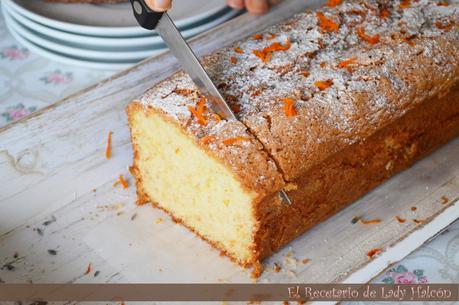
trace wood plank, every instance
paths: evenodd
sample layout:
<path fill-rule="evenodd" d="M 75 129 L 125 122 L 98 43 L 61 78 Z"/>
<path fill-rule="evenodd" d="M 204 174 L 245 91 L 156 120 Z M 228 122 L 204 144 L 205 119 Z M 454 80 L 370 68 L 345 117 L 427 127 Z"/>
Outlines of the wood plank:
<path fill-rule="evenodd" d="M 0 278 L 8 282 L 23 282 L 29 280 L 36 282 L 251 282 L 249 271 L 239 268 L 181 226 L 173 224 L 166 214 L 149 206 L 136 207 L 133 186 L 126 190 L 112 186 L 119 174 L 129 176 L 127 167 L 131 162 L 130 141 L 123 108 L 128 102 L 177 69 L 174 58 L 168 53 L 157 58 L 148 60 L 131 69 L 56 104 L 27 119 L 0 129 L 0 265 L 12 262 L 16 270 L 0 269 Z M 415 234 L 429 238 L 459 216 L 459 138 L 409 169 L 398 175 L 360 200 L 299 238 L 267 261 L 268 268 L 260 280 L 264 282 L 337 282 L 344 281 L 365 268 L 376 266 L 365 275 L 370 277 L 392 262 L 393 257 L 399 259 L 424 241 L 419 238 L 401 251 L 396 247 L 407 244 L 403 240 Z M 194 40 L 193 46 L 200 54 L 204 54 L 278 21 L 308 6 L 307 2 L 296 0 L 283 3 L 268 15 L 258 18 L 245 15 Z M 383 219 L 382 224 L 371 226 L 350 223 L 353 217 L 362 215 L 369 218 L 377 217 Z M 108 131 L 113 131 L 113 158 L 107 161 L 103 155 Z M 388 249 L 380 258 L 370 261 L 365 253 L 372 248 Z M 101 273 L 97 276 L 84 274 L 89 263 Z M 282 266 L 281 272 L 274 272 L 272 266 L 276 262 Z M 394 219 L 398 215 L 408 220 L 401 225 Z M 441 196 L 448 197 L 449 203 L 441 204 Z M 360 275 L 353 278 L 357 281 L 369 280 Z M 47 225 L 42 224 L 53 217 L 57 220 Z M 414 218 L 424 220 L 423 224 L 413 223 Z M 48 254 L 49 249 L 57 251 L 57 255 Z M 302 259 L 311 259 L 309 263 L 303 264 Z M 415 205 L 418 209 L 414 212 L 409 209 Z M 17 259 L 13 258 L 15 251 L 20 255 Z M 156 219 L 165 220 L 157 224 Z"/>
<path fill-rule="evenodd" d="M 84 193 L 114 177 L 131 163 L 131 155 L 129 137 L 124 109 L 129 102 L 160 81 L 177 71 L 178 67 L 175 59 L 169 52 L 158 57 L 144 61 L 135 67 L 42 110 L 27 119 L 0 129 L 0 208 L 3 215 L 10 215 L 0 220 L 0 236 L 38 213 L 45 214 L 69 202 Z M 193 40 L 191 44 L 198 55 L 208 54 L 217 49 L 262 29 L 312 5 L 316 5 L 321 1 L 310 1 L 296 0 L 287 1 L 276 7 L 267 15 L 256 17 L 245 14 Z M 109 130 L 114 132 L 113 138 L 116 149 L 112 161 L 106 162 L 104 158 L 104 144 Z"/>

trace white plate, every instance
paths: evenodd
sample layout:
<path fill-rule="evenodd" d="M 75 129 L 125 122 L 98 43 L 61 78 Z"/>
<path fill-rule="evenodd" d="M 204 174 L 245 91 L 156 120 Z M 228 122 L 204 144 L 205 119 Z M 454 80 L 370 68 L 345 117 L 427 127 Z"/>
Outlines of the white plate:
<path fill-rule="evenodd" d="M 45 26 L 32 20 L 27 18 L 16 11 L 14 7 L 8 4 L 10 2 L 4 2 L 4 7 L 14 19 L 26 27 L 47 36 L 52 37 L 65 43 L 82 48 L 88 48 L 100 50 L 129 50 L 141 48 L 153 49 L 154 47 L 159 48 L 165 47 L 160 37 L 156 35 L 142 37 L 126 38 L 102 37 L 96 37 L 80 35 L 66 32 Z M 220 17 L 230 9 L 226 9 L 202 20 L 202 24 L 194 24 L 187 27 L 181 32 L 188 38 L 199 33 L 202 29 L 200 26 L 212 21 L 216 18 Z"/>
<path fill-rule="evenodd" d="M 128 36 L 141 36 L 150 35 L 152 32 L 139 27 L 135 20 L 129 3 L 110 5 L 70 4 L 62 4 L 48 3 L 44 0 L 2 0 L 12 6 L 20 13 L 28 18 L 47 26 L 66 31 L 86 35 L 109 37 Z M 227 6 L 225 0 L 214 0 L 210 1 L 206 0 L 175 0 L 174 7 L 170 12 L 171 16 L 178 26 L 181 27 L 195 23 L 212 15 L 224 9 Z"/>
<path fill-rule="evenodd" d="M 51 51 L 36 45 L 30 42 L 26 39 L 19 35 L 11 26 L 10 22 L 11 18 L 4 13 L 6 25 L 8 28 L 10 33 L 15 39 L 17 41 L 32 52 L 36 54 L 50 59 L 54 61 L 69 65 L 92 69 L 108 71 L 117 71 L 121 70 L 126 69 L 133 66 L 136 62 L 121 63 L 101 62 L 91 61 L 85 60 L 78 58 L 70 58 Z"/>
<path fill-rule="evenodd" d="M 137 49 L 134 49 L 126 51 L 115 51 L 107 49 L 103 50 L 91 50 L 74 44 L 70 45 L 63 42 L 37 32 L 33 29 L 27 28 L 19 23 L 10 16 L 8 8 L 6 8 L 4 14 L 8 16 L 10 25 L 19 35 L 31 42 L 47 49 L 68 56 L 91 60 L 102 61 L 130 61 L 141 60 L 151 56 L 158 55 L 166 50 L 166 46 L 163 44 L 159 44 L 155 47 L 141 50 Z M 192 36 L 221 23 L 229 19 L 239 12 L 230 10 L 227 13 L 209 23 L 200 26 L 184 32 L 183 33 L 185 37 Z"/>

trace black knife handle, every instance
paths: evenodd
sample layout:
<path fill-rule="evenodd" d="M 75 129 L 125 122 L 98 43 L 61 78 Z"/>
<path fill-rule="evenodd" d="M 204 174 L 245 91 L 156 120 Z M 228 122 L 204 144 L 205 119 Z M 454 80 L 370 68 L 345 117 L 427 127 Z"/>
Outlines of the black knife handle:
<path fill-rule="evenodd" d="M 131 2 L 134 14 L 139 24 L 144 28 L 150 30 L 154 30 L 156 27 L 164 12 L 156 12 L 150 9 L 147 5 L 144 0 L 131 0 Z"/>

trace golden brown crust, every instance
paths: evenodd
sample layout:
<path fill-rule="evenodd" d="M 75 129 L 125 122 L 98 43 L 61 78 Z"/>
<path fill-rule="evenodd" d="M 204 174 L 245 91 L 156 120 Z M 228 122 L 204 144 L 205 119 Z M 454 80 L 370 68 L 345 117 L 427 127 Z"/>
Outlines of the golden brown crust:
<path fill-rule="evenodd" d="M 418 107 L 407 113 L 402 118 L 391 124 L 365 140 L 348 147 L 309 170 L 306 174 L 294 181 L 298 185 L 298 189 L 289 193 L 294 202 L 293 206 L 286 206 L 282 209 L 277 209 L 277 203 L 273 203 L 268 200 L 258 205 L 257 218 L 261 224 L 256 236 L 257 256 L 260 260 L 267 257 L 298 236 L 315 225 L 333 215 L 350 204 L 357 199 L 395 174 L 405 169 L 446 142 L 459 135 L 459 81 L 454 88 L 450 90 L 446 96 L 433 98 L 425 101 Z"/>

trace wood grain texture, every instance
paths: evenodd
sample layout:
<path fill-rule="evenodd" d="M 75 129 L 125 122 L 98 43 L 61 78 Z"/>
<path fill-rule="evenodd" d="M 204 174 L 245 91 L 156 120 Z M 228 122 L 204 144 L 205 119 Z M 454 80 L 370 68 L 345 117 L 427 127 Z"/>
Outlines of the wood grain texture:
<path fill-rule="evenodd" d="M 11 262 L 16 270 L 0 269 L 0 278 L 6 281 L 63 282 L 250 282 L 249 271 L 241 269 L 180 226 L 173 224 L 165 214 L 148 206 L 136 207 L 133 185 L 127 190 L 112 186 L 120 174 L 129 177 L 127 168 L 131 163 L 131 148 L 124 110 L 125 105 L 159 81 L 167 77 L 178 68 L 175 60 L 170 53 L 145 61 L 133 68 L 51 106 L 24 120 L 0 129 L 0 266 Z M 336 282 L 342 280 L 369 262 L 365 252 L 372 248 L 386 249 L 398 243 L 415 230 L 422 230 L 422 224 L 413 223 L 414 218 L 429 222 L 459 199 L 459 140 L 455 140 L 409 170 L 398 175 L 351 206 L 299 238 L 267 261 L 267 271 L 260 280 L 273 282 L 280 281 Z M 244 15 L 193 40 L 192 45 L 199 55 L 203 55 L 277 22 L 309 6 L 312 1 L 285 1 L 263 18 Z M 350 224 L 354 216 L 377 217 L 382 219 L 382 224 L 376 225 Z M 113 132 L 113 156 L 109 161 L 105 160 L 105 145 L 109 130 Z M 273 272 L 273 262 L 278 262 L 282 267 L 280 272 Z M 400 224 L 395 219 L 396 214 L 406 218 L 406 223 Z M 84 274 L 90 262 L 94 271 L 90 274 Z M 58 255 L 49 255 L 48 249 L 56 250 Z M 448 203 L 442 204 L 442 196 L 448 197 Z M 43 225 L 54 216 L 56 221 Z M 417 206 L 416 212 L 410 211 L 410 206 Z M 438 232 L 426 231 L 426 235 L 430 236 Z M 301 263 L 306 258 L 312 260 L 306 264 Z M 154 223 L 161 218 L 163 223 Z"/>

